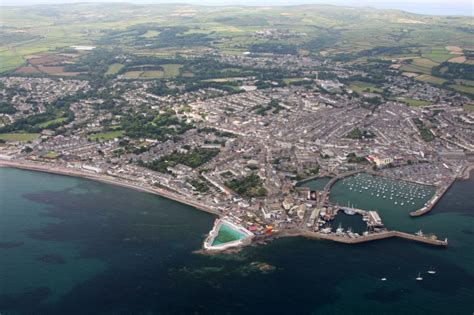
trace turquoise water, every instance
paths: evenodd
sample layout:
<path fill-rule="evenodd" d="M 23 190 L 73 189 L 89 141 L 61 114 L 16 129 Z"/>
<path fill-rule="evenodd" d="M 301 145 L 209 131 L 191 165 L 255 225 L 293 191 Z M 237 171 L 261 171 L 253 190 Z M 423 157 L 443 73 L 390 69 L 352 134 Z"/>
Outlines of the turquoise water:
<path fill-rule="evenodd" d="M 231 255 L 209 255 L 196 254 L 216 217 L 157 196 L 86 180 L 26 171 L 0 168 L 0 314 L 7 314 L 307 314 L 471 314 L 474 289 L 474 180 L 456 182 L 430 214 L 416 219 L 407 217 L 391 223 L 410 230 L 418 226 L 449 238 L 449 248 L 438 248 L 396 239 L 361 244 L 356 246 L 301 238 L 282 238 L 263 245 L 246 247 L 240 253 Z M 275 267 L 268 271 L 258 270 L 256 261 Z M 432 265 L 438 271 L 434 277 L 423 273 Z M 419 283 L 413 279 L 422 271 L 425 280 Z M 380 277 L 386 277 L 389 281 L 381 282 Z"/>
<path fill-rule="evenodd" d="M 220 227 L 218 234 L 214 239 L 212 245 L 218 245 L 238 240 L 243 239 L 246 235 L 232 228 L 226 224 L 222 224 Z"/>

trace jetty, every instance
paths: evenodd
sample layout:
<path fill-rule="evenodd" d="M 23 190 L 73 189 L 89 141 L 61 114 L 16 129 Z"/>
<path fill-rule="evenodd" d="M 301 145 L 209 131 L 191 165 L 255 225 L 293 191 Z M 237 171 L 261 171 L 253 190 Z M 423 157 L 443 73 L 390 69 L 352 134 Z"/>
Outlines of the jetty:
<path fill-rule="evenodd" d="M 355 244 L 378 240 L 392 238 L 399 238 L 408 240 L 415 241 L 427 244 L 437 246 L 447 247 L 448 243 L 448 239 L 440 240 L 434 237 L 424 236 L 420 235 L 416 235 L 398 231 L 384 231 L 361 236 L 354 238 L 345 237 L 332 234 L 326 234 L 318 232 L 302 231 L 301 235 L 305 237 L 319 239 L 329 240 L 342 243 L 349 244 Z"/>
<path fill-rule="evenodd" d="M 409 212 L 410 216 L 415 217 L 421 216 L 431 211 L 432 209 L 444 195 L 449 189 L 455 181 L 455 179 L 451 181 L 445 186 L 439 189 L 438 190 L 432 198 L 427 202 L 426 206 L 423 207 L 415 211 Z"/>

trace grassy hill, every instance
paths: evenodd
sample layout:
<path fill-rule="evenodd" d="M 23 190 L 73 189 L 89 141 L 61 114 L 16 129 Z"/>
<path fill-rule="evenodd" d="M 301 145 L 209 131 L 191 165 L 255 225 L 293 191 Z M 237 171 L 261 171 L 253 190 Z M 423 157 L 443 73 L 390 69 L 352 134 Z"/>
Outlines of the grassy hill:
<path fill-rule="evenodd" d="M 395 10 L 380 10 L 368 8 L 354 8 L 324 5 L 314 5 L 278 7 L 255 7 L 233 6 L 215 7 L 184 5 L 148 5 L 83 3 L 79 4 L 9 7 L 2 7 L 2 26 L 0 37 L 0 72 L 10 71 L 26 64 L 28 59 L 37 54 L 66 48 L 73 45 L 91 45 L 108 48 L 118 46 L 127 52 L 139 54 L 174 58 L 177 52 L 183 55 L 200 54 L 210 49 L 216 49 L 225 54 L 239 54 L 247 50 L 270 51 L 277 45 L 284 45 L 282 53 L 308 54 L 324 57 L 342 56 L 355 62 L 374 56 L 391 59 L 415 58 L 413 63 L 403 65 L 404 71 L 420 74 L 429 74 L 432 67 L 459 55 L 445 47 L 457 47 L 462 50 L 474 46 L 472 38 L 473 27 L 469 17 L 447 17 L 419 15 Z M 286 36 L 273 37 L 264 32 L 275 29 L 286 32 Z"/>

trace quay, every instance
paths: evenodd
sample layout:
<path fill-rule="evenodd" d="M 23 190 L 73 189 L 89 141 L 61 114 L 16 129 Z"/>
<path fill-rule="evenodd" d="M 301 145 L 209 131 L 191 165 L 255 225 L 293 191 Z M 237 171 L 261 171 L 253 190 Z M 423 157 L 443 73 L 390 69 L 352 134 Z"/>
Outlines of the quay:
<path fill-rule="evenodd" d="M 356 170 L 343 173 L 336 176 L 332 178 L 331 179 L 326 185 L 324 189 L 324 192 L 325 196 L 329 196 L 330 190 L 333 185 L 339 180 L 343 178 L 367 171 L 366 169 L 361 169 L 363 170 Z"/>
<path fill-rule="evenodd" d="M 455 179 L 450 182 L 450 183 L 443 187 L 439 189 L 438 189 L 434 196 L 429 200 L 427 205 L 424 207 L 415 211 L 411 212 L 410 211 L 410 216 L 415 217 L 421 216 L 431 211 L 432 209 L 437 203 L 444 195 L 449 189 L 455 181 Z"/>
<path fill-rule="evenodd" d="M 474 163 L 471 163 L 463 168 L 463 169 L 458 176 L 457 179 L 464 180 L 468 180 L 470 177 L 472 171 L 474 171 Z"/>
<path fill-rule="evenodd" d="M 448 243 L 447 239 L 441 240 L 424 236 L 416 235 L 398 231 L 385 231 L 362 236 L 354 238 L 350 238 L 331 234 L 326 234 L 318 232 L 304 231 L 299 232 L 292 235 L 299 235 L 310 238 L 329 240 L 342 243 L 349 244 L 355 244 L 378 240 L 390 238 L 394 238 L 394 237 L 423 243 L 436 246 L 440 246 L 447 247 Z"/>

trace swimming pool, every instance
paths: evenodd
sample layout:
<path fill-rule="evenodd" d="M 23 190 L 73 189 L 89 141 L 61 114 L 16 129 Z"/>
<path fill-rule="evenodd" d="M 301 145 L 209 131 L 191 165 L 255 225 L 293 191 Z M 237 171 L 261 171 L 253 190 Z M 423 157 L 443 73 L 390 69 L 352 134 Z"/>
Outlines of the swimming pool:
<path fill-rule="evenodd" d="M 224 223 L 220 225 L 219 230 L 217 235 L 214 239 L 212 243 L 212 246 L 216 246 L 222 244 L 231 242 L 239 240 L 245 238 L 247 235 L 236 230 Z"/>

